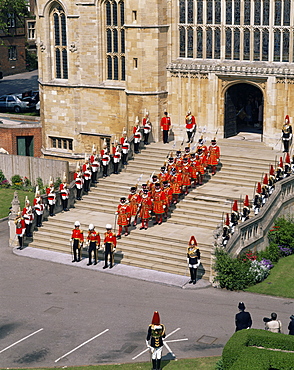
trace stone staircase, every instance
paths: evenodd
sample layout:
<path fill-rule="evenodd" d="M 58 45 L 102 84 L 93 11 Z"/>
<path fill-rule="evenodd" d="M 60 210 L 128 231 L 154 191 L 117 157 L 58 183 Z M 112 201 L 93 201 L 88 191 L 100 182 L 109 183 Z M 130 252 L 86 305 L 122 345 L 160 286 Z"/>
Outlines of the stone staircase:
<path fill-rule="evenodd" d="M 115 256 L 115 262 L 182 275 L 188 275 L 186 256 L 187 245 L 191 235 L 195 236 L 201 251 L 201 267 L 198 274 L 205 279 L 211 279 L 212 271 L 211 263 L 212 259 L 211 254 L 213 242 L 213 231 L 221 221 L 225 213 L 231 211 L 232 202 L 236 199 L 241 199 L 240 206 L 246 194 L 252 199 L 256 183 L 262 180 L 264 173 L 268 173 L 270 163 L 274 164 L 276 156 L 283 155 L 266 147 L 263 143 L 228 139 L 223 139 L 218 141 L 221 148 L 221 163 L 215 176 L 206 175 L 204 184 L 194 189 L 187 195 L 182 197 L 179 203 L 171 211 L 171 216 L 161 225 L 153 226 L 150 221 L 148 230 L 139 230 L 140 224 L 130 229 L 130 235 L 119 240 Z M 43 223 L 43 227 L 34 233 L 34 239 L 30 246 L 67 253 L 71 253 L 69 241 L 74 222 L 79 220 L 86 236 L 89 224 L 93 223 L 102 236 L 107 222 L 114 225 L 115 213 L 120 197 L 128 195 L 130 187 L 136 184 L 139 177 L 143 174 L 140 184 L 148 180 L 153 171 L 157 174 L 173 147 L 171 143 L 165 145 L 161 143 L 156 143 L 148 146 L 133 160 L 129 161 L 129 165 L 118 175 L 112 175 L 104 179 L 100 179 L 96 187 L 92 188 L 88 195 L 84 195 L 82 201 L 78 201 L 70 212 L 60 213 Z M 99 251 L 99 259 L 103 259 L 103 252 Z"/>

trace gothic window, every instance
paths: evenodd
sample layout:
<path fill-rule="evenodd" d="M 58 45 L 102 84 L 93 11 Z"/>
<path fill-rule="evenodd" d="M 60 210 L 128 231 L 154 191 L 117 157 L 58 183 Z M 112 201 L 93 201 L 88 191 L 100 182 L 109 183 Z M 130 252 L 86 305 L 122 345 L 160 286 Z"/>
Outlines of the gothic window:
<path fill-rule="evenodd" d="M 185 56 L 185 47 L 186 43 L 185 34 L 185 29 L 184 27 L 180 27 L 179 34 L 180 32 L 180 46 L 179 44 L 180 48 L 180 57 L 184 58 Z"/>
<path fill-rule="evenodd" d="M 226 45 L 225 46 L 225 58 L 227 59 L 231 59 L 231 53 L 232 37 L 232 33 L 230 28 L 227 28 L 225 32 Z"/>
<path fill-rule="evenodd" d="M 274 56 L 273 60 L 279 62 L 280 60 L 280 41 L 281 35 L 279 30 L 275 30 L 274 33 Z"/>
<path fill-rule="evenodd" d="M 212 30 L 211 28 L 207 28 L 206 33 L 206 58 L 211 59 L 212 57 Z"/>
<path fill-rule="evenodd" d="M 230 25 L 231 23 L 232 25 L 232 0 L 226 0 L 226 24 Z"/>
<path fill-rule="evenodd" d="M 240 0 L 235 0 L 234 3 L 234 24 L 236 25 L 240 25 Z"/>
<path fill-rule="evenodd" d="M 250 33 L 249 29 L 245 29 L 243 35 L 244 38 L 243 43 L 244 48 L 243 55 L 243 59 L 246 60 L 250 60 Z"/>
<path fill-rule="evenodd" d="M 288 62 L 289 60 L 289 32 L 288 30 L 284 30 L 282 34 L 283 38 L 283 48 L 282 53 L 283 51 L 282 57 L 282 61 L 284 62 Z"/>
<path fill-rule="evenodd" d="M 234 32 L 234 60 L 238 60 L 240 57 L 240 31 L 239 29 L 235 29 Z"/>
<path fill-rule="evenodd" d="M 193 0 L 188 0 L 188 5 L 187 3 L 188 7 L 187 22 L 189 24 L 193 24 L 194 22 L 193 4 Z"/>
<path fill-rule="evenodd" d="M 187 31 L 187 57 L 189 58 L 193 58 L 193 30 L 190 26 Z"/>
<path fill-rule="evenodd" d="M 216 24 L 220 24 L 221 22 L 221 1 L 219 0 L 215 0 L 215 19 L 214 23 Z"/>
<path fill-rule="evenodd" d="M 213 13 L 212 6 L 213 8 L 212 0 L 207 0 L 207 14 L 206 23 L 208 24 L 212 24 L 213 22 L 213 16 L 212 18 Z"/>
<path fill-rule="evenodd" d="M 264 61 L 268 61 L 269 51 L 269 32 L 267 30 L 263 30 L 262 35 L 262 60 Z"/>
<path fill-rule="evenodd" d="M 60 79 L 68 79 L 67 41 L 66 24 L 66 17 L 63 8 L 58 4 L 54 2 L 51 13 L 52 21 L 51 26 L 52 24 L 54 38 L 53 42 L 54 52 L 54 74 L 55 78 Z"/>
<path fill-rule="evenodd" d="M 283 24 L 285 26 L 290 26 L 290 18 L 291 4 L 290 0 L 284 0 L 284 7 Z"/>
<path fill-rule="evenodd" d="M 185 4 L 185 0 L 180 0 L 179 3 L 179 18 L 180 16 L 179 23 L 180 23 L 184 24 L 185 22 L 185 11 L 186 9 Z"/>
<path fill-rule="evenodd" d="M 125 80 L 125 61 L 124 57 L 125 49 L 125 41 L 124 18 L 124 2 L 122 1 L 116 2 L 116 0 L 108 0 L 105 4 L 106 33 L 106 53 L 107 75 L 107 80 Z"/>
<path fill-rule="evenodd" d="M 197 28 L 196 32 L 197 38 L 196 42 L 197 48 L 197 58 L 202 58 L 203 56 L 203 32 L 202 28 Z"/>
<path fill-rule="evenodd" d="M 254 60 L 256 60 L 256 61 L 260 60 L 260 33 L 259 29 L 255 29 L 254 32 Z"/>
<path fill-rule="evenodd" d="M 214 34 L 214 43 L 215 47 L 214 54 L 214 59 L 220 59 L 221 42 L 221 33 L 219 28 L 216 28 Z"/>
<path fill-rule="evenodd" d="M 282 5 L 281 0 L 275 0 L 275 6 L 274 23 L 276 25 L 281 25 L 281 19 L 282 9 Z"/>
<path fill-rule="evenodd" d="M 254 25 L 260 25 L 261 23 L 261 1 L 259 0 L 254 0 Z"/>
<path fill-rule="evenodd" d="M 269 25 L 270 6 L 270 4 L 269 0 L 263 0 L 263 25 Z"/>
<path fill-rule="evenodd" d="M 203 24 L 203 0 L 197 0 L 197 24 Z"/>
<path fill-rule="evenodd" d="M 246 25 L 250 25 L 250 20 L 251 4 L 251 0 L 245 0 L 244 3 L 244 24 Z"/>

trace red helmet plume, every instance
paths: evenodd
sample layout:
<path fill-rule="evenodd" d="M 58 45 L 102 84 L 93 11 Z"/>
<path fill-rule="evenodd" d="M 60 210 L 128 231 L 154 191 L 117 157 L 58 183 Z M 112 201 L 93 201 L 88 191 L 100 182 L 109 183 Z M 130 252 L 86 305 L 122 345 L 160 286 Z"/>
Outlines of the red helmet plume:
<path fill-rule="evenodd" d="M 245 207 L 249 207 L 249 200 L 248 195 L 246 195 L 244 201 L 244 205 Z"/>
<path fill-rule="evenodd" d="M 269 174 L 271 175 L 269 176 L 274 176 L 275 175 L 275 171 L 273 165 L 271 165 Z"/>
<path fill-rule="evenodd" d="M 259 181 L 257 185 L 256 193 L 261 194 L 262 190 L 261 189 L 261 184 Z"/>
<path fill-rule="evenodd" d="M 227 212 L 226 217 L 226 223 L 225 221 L 226 226 L 229 226 L 230 224 L 229 214 Z"/>
<path fill-rule="evenodd" d="M 238 204 L 237 200 L 235 200 L 233 205 L 232 208 L 233 211 L 238 212 Z"/>
<path fill-rule="evenodd" d="M 263 183 L 264 185 L 268 185 L 268 177 L 266 173 L 264 176 Z"/>
<path fill-rule="evenodd" d="M 193 245 L 192 244 L 196 246 L 197 246 L 197 242 L 194 236 L 191 236 L 189 243 L 189 245 Z"/>
<path fill-rule="evenodd" d="M 291 162 L 289 153 L 286 154 L 285 163 L 290 164 Z"/>
<path fill-rule="evenodd" d="M 153 315 L 152 322 L 153 325 L 159 325 L 160 323 L 160 317 L 158 311 L 155 311 Z"/>
<path fill-rule="evenodd" d="M 286 115 L 285 118 L 285 123 L 287 119 L 288 123 L 290 123 L 289 115 Z"/>
<path fill-rule="evenodd" d="M 280 157 L 279 167 L 283 168 L 283 159 L 284 158 Z"/>

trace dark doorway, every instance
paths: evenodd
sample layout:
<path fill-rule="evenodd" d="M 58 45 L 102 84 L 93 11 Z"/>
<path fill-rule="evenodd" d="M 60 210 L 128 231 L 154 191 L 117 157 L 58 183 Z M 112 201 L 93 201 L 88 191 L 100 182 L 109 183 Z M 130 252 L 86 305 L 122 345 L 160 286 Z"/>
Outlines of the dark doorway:
<path fill-rule="evenodd" d="M 225 112 L 224 137 L 227 138 L 236 135 L 240 132 L 248 132 L 262 134 L 263 132 L 263 95 L 260 89 L 250 84 L 244 83 L 240 83 L 229 87 L 225 94 Z"/>
<path fill-rule="evenodd" d="M 33 157 L 34 155 L 34 137 L 32 136 L 18 136 L 17 139 L 17 155 L 25 156 L 29 156 Z"/>

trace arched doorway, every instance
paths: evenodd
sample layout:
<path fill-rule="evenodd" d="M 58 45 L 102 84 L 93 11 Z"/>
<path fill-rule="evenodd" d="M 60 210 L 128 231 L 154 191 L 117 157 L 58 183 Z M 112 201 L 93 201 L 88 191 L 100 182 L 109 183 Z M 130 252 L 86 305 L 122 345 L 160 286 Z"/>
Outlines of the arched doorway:
<path fill-rule="evenodd" d="M 237 83 L 228 88 L 225 93 L 225 112 L 224 133 L 224 137 L 226 138 L 237 135 L 240 132 L 249 132 L 259 134 L 263 134 L 263 94 L 261 90 L 254 85 L 247 83 Z"/>

